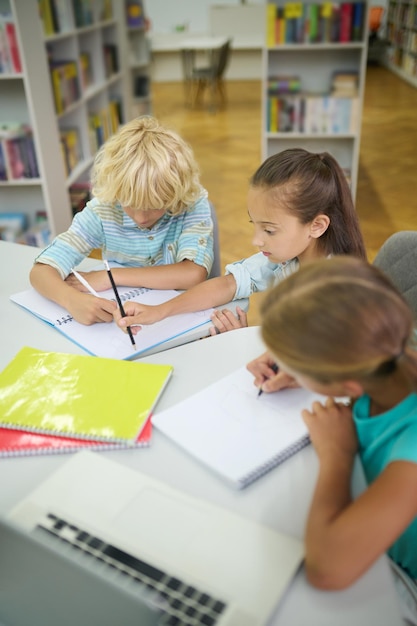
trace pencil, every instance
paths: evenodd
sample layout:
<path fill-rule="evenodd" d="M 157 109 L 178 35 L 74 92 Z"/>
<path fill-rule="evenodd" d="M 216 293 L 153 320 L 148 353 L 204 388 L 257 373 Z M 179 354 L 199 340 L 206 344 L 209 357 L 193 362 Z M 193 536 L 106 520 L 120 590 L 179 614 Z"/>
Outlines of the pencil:
<path fill-rule="evenodd" d="M 122 316 L 126 318 L 126 314 L 115 283 L 112 275 L 110 267 L 107 260 L 104 260 L 103 262 L 107 271 L 115 296 L 118 305 Z M 135 340 L 130 327 L 127 327 L 127 331 L 131 342 L 134 347 L 136 346 Z"/>
<path fill-rule="evenodd" d="M 278 368 L 277 364 L 274 363 L 271 367 L 272 370 L 276 373 L 277 373 L 279 368 Z M 258 398 L 262 395 L 263 391 L 261 387 L 258 392 Z"/>
<path fill-rule="evenodd" d="M 93 295 L 97 297 L 101 297 L 99 295 L 92 287 L 84 277 L 80 274 L 73 268 L 72 267 L 71 271 L 81 284 L 83 284 L 89 292 Z"/>

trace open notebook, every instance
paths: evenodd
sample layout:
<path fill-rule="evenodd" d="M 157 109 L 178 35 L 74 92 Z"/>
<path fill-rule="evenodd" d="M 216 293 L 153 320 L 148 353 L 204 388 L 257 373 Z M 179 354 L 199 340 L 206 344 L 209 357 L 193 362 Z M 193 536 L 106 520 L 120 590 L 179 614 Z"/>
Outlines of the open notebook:
<path fill-rule="evenodd" d="M 135 337 L 136 347 L 132 347 L 128 335 L 122 332 L 115 323 L 98 323 L 89 326 L 79 323 L 72 318 L 65 309 L 41 295 L 33 288 L 10 296 L 11 300 L 53 327 L 91 355 L 120 359 L 133 359 L 146 351 L 209 322 L 212 309 L 175 315 L 150 325 L 142 325 L 141 330 Z M 180 293 L 173 290 L 152 290 L 144 288 L 117 287 L 122 303 L 131 300 L 148 305 L 156 305 L 169 300 Z M 114 291 L 110 289 L 99 293 L 100 297 L 114 300 Z"/>
<path fill-rule="evenodd" d="M 45 352 L 28 347 L 21 349 L 0 374 L 0 427 L 56 436 L 61 435 L 72 438 L 135 445 L 152 411 L 172 374 L 173 366 L 122 361 L 97 357 Z"/>
<path fill-rule="evenodd" d="M 309 443 L 308 431 L 301 417 L 302 409 L 309 408 L 314 400 L 323 400 L 323 396 L 301 389 L 290 389 L 271 394 L 265 393 L 258 397 L 258 390 L 253 383 L 253 377 L 244 366 L 183 401 L 152 416 L 153 425 L 200 461 L 208 466 L 237 487 L 245 487 L 298 451 Z"/>
<path fill-rule="evenodd" d="M 58 552 L 63 550 L 82 565 L 81 555 L 91 560 L 90 572 L 111 570 L 113 582 L 140 589 L 146 587 L 163 613 L 158 625 L 198 626 L 265 626 L 300 564 L 303 556 L 303 546 L 300 540 L 247 519 L 199 498 L 194 498 L 146 474 L 135 471 L 104 456 L 84 451 L 72 456 L 14 508 L 7 519 L 32 536 L 48 536 L 50 545 Z M 59 587 L 61 594 L 73 594 L 76 583 L 64 588 L 51 579 L 52 590 Z M 34 616 L 45 607 L 35 602 L 28 606 L 31 625 Z M 44 572 L 43 599 L 46 603 L 50 588 L 48 572 Z M 121 612 L 119 619 L 111 624 L 130 624 Z M 4 586 L 14 592 L 5 571 Z M 18 603 L 29 604 L 25 593 Z M 138 626 L 143 623 L 138 615 Z"/>

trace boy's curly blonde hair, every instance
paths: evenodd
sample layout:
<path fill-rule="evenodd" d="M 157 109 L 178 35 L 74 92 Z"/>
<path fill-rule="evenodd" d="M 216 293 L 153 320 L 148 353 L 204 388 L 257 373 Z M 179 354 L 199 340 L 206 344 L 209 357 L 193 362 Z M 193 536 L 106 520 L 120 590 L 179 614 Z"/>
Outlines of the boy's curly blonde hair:
<path fill-rule="evenodd" d="M 102 202 L 112 204 L 118 203 L 122 206 L 140 210 L 163 209 L 173 215 L 179 214 L 195 203 L 203 192 L 199 179 L 199 170 L 191 147 L 175 132 L 163 126 L 154 117 L 144 116 L 133 120 L 121 127 L 118 132 L 108 139 L 97 153 L 92 171 L 92 193 Z"/>

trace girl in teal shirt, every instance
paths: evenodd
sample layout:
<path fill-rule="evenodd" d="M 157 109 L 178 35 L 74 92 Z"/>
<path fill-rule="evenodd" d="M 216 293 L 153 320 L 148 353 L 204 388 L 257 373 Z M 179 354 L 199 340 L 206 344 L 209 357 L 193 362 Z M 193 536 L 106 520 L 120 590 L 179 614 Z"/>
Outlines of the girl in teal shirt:
<path fill-rule="evenodd" d="M 411 586 L 417 577 L 417 354 L 413 348 L 413 315 L 404 299 L 381 271 L 362 260 L 344 255 L 308 263 L 270 291 L 262 305 L 262 337 L 281 370 L 293 377 L 295 383 L 328 397 L 323 403 L 317 402 L 302 412 L 321 465 L 308 518 L 305 537 L 307 577 L 314 586 L 324 589 L 340 589 L 349 585 L 362 575 L 381 554 L 387 551 L 395 563 L 408 575 Z M 356 451 L 360 456 L 369 487 L 354 501 L 350 493 L 351 474 Z M 341 397 L 351 398 L 350 405 L 334 400 Z"/>

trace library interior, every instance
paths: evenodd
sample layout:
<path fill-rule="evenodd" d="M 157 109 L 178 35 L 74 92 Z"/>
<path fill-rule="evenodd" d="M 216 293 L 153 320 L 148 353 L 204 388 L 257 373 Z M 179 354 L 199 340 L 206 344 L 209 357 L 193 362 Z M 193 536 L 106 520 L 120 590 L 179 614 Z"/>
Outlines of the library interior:
<path fill-rule="evenodd" d="M 201 459 L 207 451 L 193 441 L 179 442 L 159 429 L 165 414 L 175 413 L 175 404 L 214 385 L 212 398 L 221 391 L 217 385 L 264 351 L 259 331 L 262 305 L 267 292 L 256 292 L 240 303 L 246 311 L 248 327 L 198 341 L 209 334 L 211 312 L 185 319 L 181 331 L 165 326 L 149 337 L 145 348 L 129 357 L 129 342 L 120 350 L 117 339 L 96 354 L 82 345 L 99 346 L 101 334 L 87 342 L 82 331 L 60 328 L 66 317 L 40 303 L 20 304 L 31 287 L 28 274 L 37 254 L 68 228 L 92 197 L 90 173 L 98 150 L 125 124 L 140 116 L 153 116 L 191 145 L 216 223 L 216 242 L 221 275 L 225 267 L 258 252 L 248 211 L 248 192 L 252 176 L 268 157 L 295 147 L 315 153 L 328 152 L 336 159 L 346 177 L 363 236 L 368 261 L 373 263 L 385 242 L 398 231 L 417 231 L 417 197 L 414 193 L 417 139 L 417 0 L 360 0 L 329 2 L 273 0 L 63 0 L 0 0 L 0 252 L 6 272 L 1 281 L 1 305 L 5 348 L 0 362 L 5 371 L 25 346 L 57 353 L 89 354 L 88 359 L 114 358 L 161 367 L 170 364 L 174 373 L 154 397 L 155 428 L 151 428 L 150 406 L 147 412 L 147 430 L 128 442 L 102 440 L 86 445 L 86 435 L 53 447 L 49 430 L 36 433 L 33 442 L 24 445 L 9 424 L 0 423 L 1 524 L 15 507 L 68 459 L 82 445 L 144 474 L 197 498 L 301 542 L 319 464 L 308 441 L 281 468 L 273 455 L 267 470 L 248 468 L 263 477 L 238 492 L 189 454 L 189 447 Z M 251 605 L 251 593 L 239 609 L 248 611 L 241 623 L 221 596 L 196 618 L 197 603 L 182 599 L 188 618 L 176 613 L 177 595 L 168 598 L 170 621 L 156 621 L 153 613 L 142 624 L 277 625 L 376 623 L 382 626 L 417 622 L 417 589 L 415 593 L 415 621 L 407 621 L 386 559 L 379 559 L 353 587 L 321 596 L 309 585 L 297 551 L 280 591 L 266 599 L 262 611 Z M 244 396 L 235 397 L 236 424 L 250 419 Z M 97 249 L 80 265 L 82 272 L 97 268 L 103 254 Z M 1 609 L 4 596 L 0 590 L 0 625 L 8 626 L 15 607 Z M 291 514 L 277 510 L 275 492 L 292 508 Z M 209 446 L 213 437 L 206 422 L 201 428 Z M 365 488 L 360 466 L 355 467 L 359 489 Z M 54 625 L 53 617 L 42 613 L 39 623 Z M 123 287 L 126 300 L 136 297 L 131 288 Z M 195 362 L 204 369 L 204 380 L 197 376 Z M 5 378 L 0 371 L 0 405 Z M 211 400 L 202 396 L 201 404 L 209 407 Z M 18 622 L 25 626 L 23 607 Z M 90 432 L 87 439 L 101 439 Z"/>

